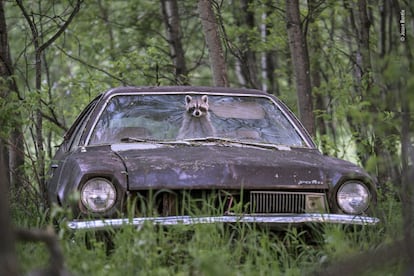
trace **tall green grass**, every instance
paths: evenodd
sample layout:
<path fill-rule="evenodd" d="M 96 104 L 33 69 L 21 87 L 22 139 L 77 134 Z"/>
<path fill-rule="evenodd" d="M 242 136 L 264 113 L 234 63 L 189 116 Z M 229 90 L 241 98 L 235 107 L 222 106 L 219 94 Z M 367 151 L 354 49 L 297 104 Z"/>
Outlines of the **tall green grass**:
<path fill-rule="evenodd" d="M 67 260 L 67 264 L 71 271 L 79 275 L 242 275 L 298 275 L 305 269 L 311 269 L 320 256 L 315 247 L 310 246 L 301 238 L 302 234 L 294 230 L 288 231 L 287 235 L 280 236 L 265 229 L 260 229 L 247 225 L 226 225 L 220 224 L 166 227 L 159 227 L 148 224 L 138 231 L 132 227 L 126 226 L 113 234 L 114 249 L 109 254 L 105 254 L 105 243 L 90 237 L 92 245 L 88 250 L 84 242 L 86 233 L 78 232 L 69 240 L 64 240 L 63 244 Z"/>
<path fill-rule="evenodd" d="M 108 255 L 107 244 L 100 237 L 99 233 L 88 231 L 79 231 L 72 234 L 66 230 L 60 232 L 61 245 L 65 255 L 67 268 L 75 275 L 233 275 L 304 275 L 311 274 L 322 267 L 334 264 L 337 261 L 367 250 L 373 250 L 402 236 L 401 206 L 394 197 L 384 197 L 379 206 L 382 214 L 382 221 L 378 226 L 362 227 L 346 227 L 335 225 L 325 225 L 310 229 L 293 227 L 281 232 L 276 232 L 246 224 L 235 224 L 229 225 L 219 224 L 163 227 L 146 224 L 139 230 L 129 225 L 117 230 L 109 230 L 113 244 Z M 37 243 L 18 243 L 17 249 L 22 271 L 26 272 L 38 267 L 47 265 L 49 255 L 44 245 Z M 43 227 L 48 223 L 46 219 L 29 218 L 15 213 L 16 224 L 27 226 L 32 222 L 32 227 Z M 403 267 L 399 265 L 390 269 L 385 268 L 379 271 L 367 271 L 367 275 L 395 275 Z"/>

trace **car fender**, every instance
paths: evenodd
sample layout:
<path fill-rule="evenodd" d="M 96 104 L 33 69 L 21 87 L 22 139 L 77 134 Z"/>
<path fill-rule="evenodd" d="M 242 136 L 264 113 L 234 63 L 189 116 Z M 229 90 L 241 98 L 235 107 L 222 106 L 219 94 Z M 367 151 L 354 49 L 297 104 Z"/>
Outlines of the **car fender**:
<path fill-rule="evenodd" d="M 99 147 L 85 148 L 83 147 L 67 156 L 63 163 L 56 190 L 57 198 L 61 205 L 66 205 L 70 202 L 67 202 L 70 197 L 69 195 L 74 192 L 79 190 L 82 184 L 94 177 L 104 177 L 111 181 L 115 186 L 120 194 L 125 193 L 127 186 L 127 175 L 125 167 L 121 159 L 107 147 Z"/>

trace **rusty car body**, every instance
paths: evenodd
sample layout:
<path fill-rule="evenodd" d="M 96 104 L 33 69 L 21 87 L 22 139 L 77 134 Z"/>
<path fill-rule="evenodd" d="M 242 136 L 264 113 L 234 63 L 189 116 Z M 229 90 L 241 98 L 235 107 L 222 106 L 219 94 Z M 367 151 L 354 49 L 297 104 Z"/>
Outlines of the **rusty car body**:
<path fill-rule="evenodd" d="M 118 227 L 127 224 L 139 226 L 148 222 L 163 225 L 208 223 L 255 223 L 273 226 L 313 223 L 330 223 L 368 225 L 376 224 L 378 219 L 370 215 L 376 200 L 376 183 L 363 169 L 347 161 L 323 155 L 317 148 L 309 135 L 293 113 L 277 98 L 259 90 L 209 87 L 174 86 L 170 87 L 121 87 L 112 89 L 96 97 L 83 111 L 66 134 L 51 165 L 50 176 L 47 187 L 50 203 L 73 207 L 75 218 L 67 223 L 71 229 L 102 229 L 109 226 Z M 193 97 L 209 96 L 209 119 L 216 131 L 214 136 L 184 138 L 177 139 L 185 111 L 185 98 L 188 94 Z M 72 194 L 79 194 L 74 204 L 70 199 Z"/>

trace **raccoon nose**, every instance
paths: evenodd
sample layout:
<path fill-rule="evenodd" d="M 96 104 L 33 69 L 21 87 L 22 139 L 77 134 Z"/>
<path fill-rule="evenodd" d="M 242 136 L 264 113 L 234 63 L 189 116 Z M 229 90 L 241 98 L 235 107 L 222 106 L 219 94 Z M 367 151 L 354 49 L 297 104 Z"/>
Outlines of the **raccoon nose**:
<path fill-rule="evenodd" d="M 195 114 L 193 115 L 197 117 L 201 116 L 201 112 L 199 110 L 195 110 L 193 114 Z"/>

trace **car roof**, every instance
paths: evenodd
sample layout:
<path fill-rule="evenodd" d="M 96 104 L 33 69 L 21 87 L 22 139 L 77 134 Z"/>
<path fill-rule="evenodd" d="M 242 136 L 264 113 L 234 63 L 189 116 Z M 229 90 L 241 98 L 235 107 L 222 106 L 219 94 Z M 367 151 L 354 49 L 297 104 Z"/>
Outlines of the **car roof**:
<path fill-rule="evenodd" d="M 110 97 L 114 94 L 131 93 L 160 93 L 164 92 L 191 93 L 200 93 L 219 94 L 226 93 L 224 94 L 253 95 L 265 95 L 269 96 L 270 94 L 260 90 L 255 89 L 241 88 L 215 87 L 199 86 L 127 86 L 123 87 L 119 87 L 113 88 L 103 93 L 103 97 Z"/>

